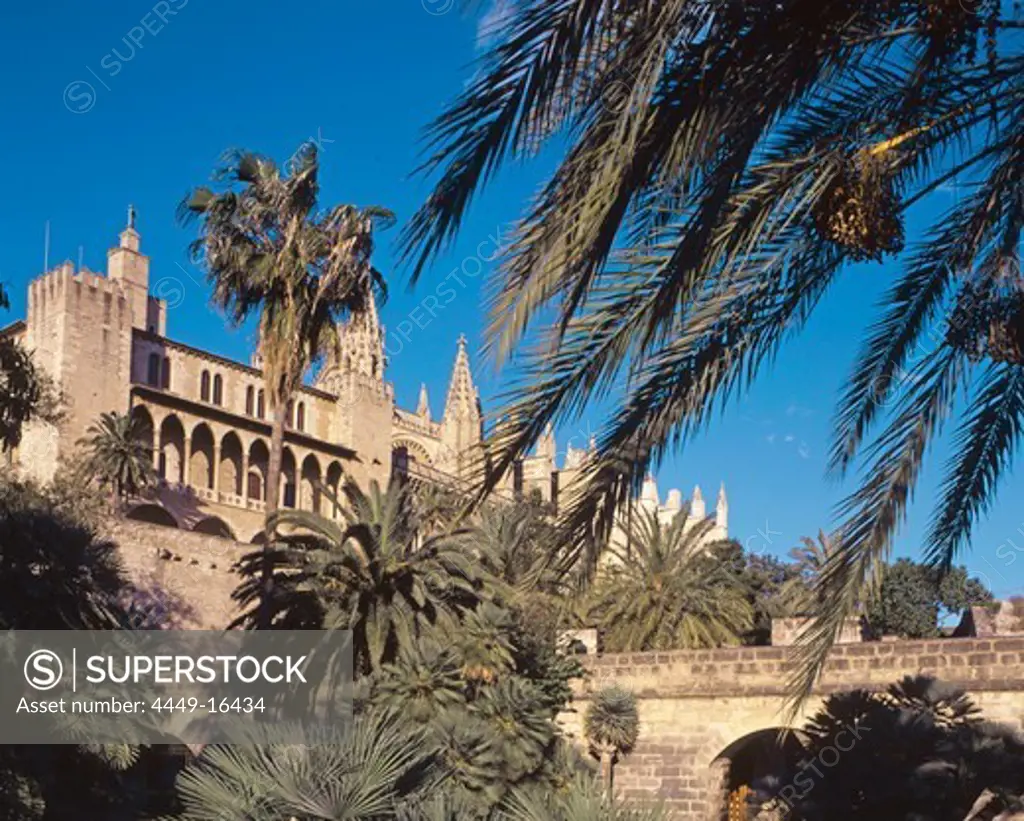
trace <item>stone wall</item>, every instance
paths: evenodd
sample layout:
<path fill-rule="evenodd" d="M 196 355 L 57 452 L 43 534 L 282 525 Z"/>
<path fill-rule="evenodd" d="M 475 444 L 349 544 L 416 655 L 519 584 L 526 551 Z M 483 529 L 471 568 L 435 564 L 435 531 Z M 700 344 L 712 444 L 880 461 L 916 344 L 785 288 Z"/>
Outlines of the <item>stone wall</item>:
<path fill-rule="evenodd" d="M 744 739 L 760 732 L 784 726 L 785 685 L 791 667 L 786 648 L 761 647 L 680 652 L 611 655 L 583 658 L 589 676 L 576 684 L 574 704 L 560 719 L 568 735 L 582 744 L 581 721 L 592 692 L 615 683 L 633 691 L 638 699 L 641 724 L 640 738 L 635 751 L 616 765 L 616 790 L 627 797 L 662 800 L 683 821 L 719 821 L 722 805 L 723 779 L 727 777 L 731 751 L 740 748 Z M 1020 729 L 1024 712 L 1024 638 L 989 639 L 963 639 L 842 645 L 835 647 L 814 696 L 796 719 L 797 725 L 815 711 L 826 694 L 860 687 L 880 689 L 907 675 L 929 674 L 968 689 L 988 718 Z"/>
<path fill-rule="evenodd" d="M 214 536 L 127 520 L 110 522 L 103 535 L 117 544 L 127 575 L 137 588 L 144 605 L 158 610 L 154 617 L 162 616 L 174 627 L 200 629 L 224 629 L 239 613 L 231 597 L 241 578 L 232 570 L 237 561 L 254 547 Z"/>

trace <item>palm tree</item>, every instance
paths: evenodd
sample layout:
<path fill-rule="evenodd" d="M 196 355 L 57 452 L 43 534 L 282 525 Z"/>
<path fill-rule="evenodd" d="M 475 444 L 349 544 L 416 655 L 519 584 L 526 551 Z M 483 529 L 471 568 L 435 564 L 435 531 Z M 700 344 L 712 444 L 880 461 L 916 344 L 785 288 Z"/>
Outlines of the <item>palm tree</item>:
<path fill-rule="evenodd" d="M 655 511 L 639 511 L 626 530 L 626 545 L 610 548 L 610 560 L 599 576 L 590 604 L 608 651 L 619 652 L 708 647 L 737 643 L 740 635 L 752 625 L 753 612 L 742 583 L 708 551 L 705 542 L 714 520 L 705 520 L 687 528 L 688 507 L 684 507 L 667 525 L 660 523 Z"/>
<path fill-rule="evenodd" d="M 309 598 L 317 603 L 319 629 L 351 629 L 356 670 L 364 674 L 396 660 L 401 649 L 412 646 L 427 628 L 442 623 L 454 625 L 461 611 L 474 608 L 480 598 L 481 573 L 459 538 L 443 535 L 414 542 L 415 528 L 408 491 L 395 482 L 385 492 L 373 481 L 366 494 L 351 480 L 344 487 L 344 522 L 338 523 L 307 511 L 280 510 L 272 517 L 271 526 L 282 529 L 283 557 L 288 563 L 278 577 L 271 619 L 287 623 L 292 606 L 311 612 Z M 244 604 L 259 597 L 251 586 L 239 595 Z"/>
<path fill-rule="evenodd" d="M 594 694 L 584 715 L 583 730 L 584 736 L 593 752 L 600 758 L 602 778 L 607 792 L 611 796 L 613 787 L 613 768 L 615 760 L 633 750 L 639 735 L 639 717 L 636 699 L 633 693 L 616 685 L 601 690 Z"/>
<path fill-rule="evenodd" d="M 156 479 L 151 445 L 146 441 L 143 420 L 134 414 L 101 413 L 99 419 L 87 428 L 85 437 L 79 439 L 78 444 L 85 449 L 84 473 L 99 483 L 101 487 L 109 487 L 115 498 L 120 500 L 123 505 L 131 497 L 137 495 Z"/>
<path fill-rule="evenodd" d="M 345 731 L 326 735 L 310 745 L 215 746 L 206 748 L 201 757 L 178 778 L 177 787 L 183 811 L 176 817 L 184 821 L 214 821 L 227 818 L 326 819 L 372 820 L 395 817 L 400 807 L 433 783 L 435 772 L 430 753 L 425 749 L 422 730 L 410 727 L 396 715 L 382 710 L 357 717 Z"/>
<path fill-rule="evenodd" d="M 904 210 L 952 181 L 966 192 L 908 252 L 861 350 L 836 416 L 830 468 L 840 476 L 866 457 L 865 479 L 840 508 L 842 540 L 820 584 L 829 604 L 808 636 L 796 682 L 807 693 L 839 628 L 892 546 L 929 447 L 950 417 L 959 417 L 957 438 L 924 550 L 929 559 L 948 567 L 989 504 L 1024 431 L 1024 288 L 1018 252 L 1024 214 L 1020 196 L 1024 149 L 1024 61 L 1019 4 L 993 0 L 812 0 L 769 3 L 613 0 L 525 0 L 510 7 L 472 82 L 430 128 L 430 150 L 422 170 L 440 175 L 435 188 L 403 233 L 403 250 L 416 278 L 456 236 L 469 204 L 504 163 L 531 157 L 552 141 L 568 140 L 566 155 L 524 215 L 493 282 L 488 344 L 499 364 L 517 352 L 517 380 L 491 443 L 489 489 L 533 446 L 548 424 L 569 421 L 584 403 L 614 384 L 626 385 L 570 503 L 561 508 L 566 535 L 581 550 L 594 529 L 605 535 L 654 462 L 698 433 L 718 404 L 747 387 L 787 337 L 801 329 L 825 292 L 851 262 L 897 255 L 904 246 Z"/>
<path fill-rule="evenodd" d="M 820 531 L 816 540 L 802 536 L 800 545 L 791 549 L 788 554 L 796 568 L 798 574 L 784 582 L 780 591 L 780 597 L 786 609 L 796 615 L 813 615 L 823 603 L 820 599 L 820 580 L 836 547 L 836 539 Z"/>
<path fill-rule="evenodd" d="M 236 327 L 255 314 L 259 319 L 259 349 L 272 422 L 266 498 L 268 552 L 273 534 L 268 525 L 278 503 L 283 442 L 289 402 L 314 364 L 337 349 L 337 325 L 349 315 L 363 311 L 375 293 L 384 294 L 384 280 L 371 263 L 374 227 L 394 221 L 391 212 L 376 206 L 362 209 L 347 205 L 319 209 L 319 162 L 316 145 L 302 144 L 283 173 L 269 158 L 242 151 L 229 152 L 214 179 L 226 185 L 218 194 L 206 187 L 196 188 L 179 206 L 181 221 L 199 220 L 199 237 L 189 246 L 194 260 L 204 267 L 213 289 L 213 301 Z M 272 578 L 269 553 L 264 568 L 263 614 L 259 626 L 268 626 Z"/>

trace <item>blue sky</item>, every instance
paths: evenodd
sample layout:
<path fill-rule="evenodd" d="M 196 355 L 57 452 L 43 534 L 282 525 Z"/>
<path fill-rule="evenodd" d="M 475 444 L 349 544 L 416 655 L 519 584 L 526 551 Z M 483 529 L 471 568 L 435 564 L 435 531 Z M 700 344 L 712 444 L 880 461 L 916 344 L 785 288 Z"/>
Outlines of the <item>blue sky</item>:
<path fill-rule="evenodd" d="M 6 87 L 0 150 L 7 158 L 5 194 L 0 204 L 0 276 L 13 302 L 5 321 L 23 316 L 26 284 L 42 270 L 44 223 L 51 223 L 50 265 L 70 258 L 101 271 L 131 202 L 137 207 L 144 251 L 152 257 L 152 288 L 170 302 L 169 335 L 184 342 L 247 362 L 252 335 L 226 331 L 224 320 L 209 308 L 201 274 L 186 262 L 189 231 L 175 224 L 174 209 L 189 187 L 205 182 L 224 149 L 243 146 L 285 161 L 303 140 L 316 139 L 323 149 L 323 201 L 386 205 L 405 222 L 422 201 L 427 185 L 411 176 L 419 155 L 421 128 L 465 85 L 476 53 L 479 21 L 452 10 L 453 0 L 379 0 L 373 3 L 319 0 L 287 5 L 263 0 L 108 0 L 99 4 L 51 0 L 45 3 L 5 3 L 0 11 L 0 64 Z M 832 508 L 850 487 L 823 478 L 831 414 L 874 302 L 898 272 L 897 263 L 849 269 L 800 338 L 789 345 L 748 394 L 733 403 L 709 431 L 664 465 L 658 477 L 663 492 L 676 485 L 688 495 L 699 482 L 710 503 L 724 480 L 730 499 L 732 534 L 750 549 L 783 555 L 804 536 L 830 526 Z M 411 293 L 393 264 L 397 228 L 379 237 L 378 266 L 391 277 L 391 296 L 381 315 L 388 329 L 389 371 L 400 405 L 414 407 L 420 382 L 427 383 L 435 416 L 440 414 L 458 334 L 480 345 L 480 292 L 494 248 L 540 179 L 549 157 L 532 167 L 508 167 L 474 208 L 456 245 Z M 978 528 L 966 564 L 1002 596 L 1024 588 L 1024 480 L 1019 471 L 1004 482 L 997 507 Z M 945 445 L 934 449 L 897 551 L 912 556 L 924 535 Z M 582 446 L 602 422 L 597 409 L 558 432 L 559 447 Z M 485 410 L 501 387 L 501 378 L 475 360 Z M 429 295 L 446 276 L 457 295 L 431 315 Z M 952 203 L 928 204 L 924 213 Z"/>

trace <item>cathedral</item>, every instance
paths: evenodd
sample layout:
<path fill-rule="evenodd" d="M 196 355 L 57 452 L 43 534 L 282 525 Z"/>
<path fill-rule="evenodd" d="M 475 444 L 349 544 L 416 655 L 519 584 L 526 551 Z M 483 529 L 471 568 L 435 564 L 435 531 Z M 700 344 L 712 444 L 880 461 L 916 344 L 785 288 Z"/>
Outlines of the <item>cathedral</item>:
<path fill-rule="evenodd" d="M 29 286 L 26 317 L 0 332 L 19 339 L 59 387 L 67 405 L 61 424 L 30 423 L 11 461 L 22 474 L 45 482 L 74 460 L 77 442 L 101 413 L 114 411 L 136 415 L 160 480 L 157 487 L 129 507 L 128 518 L 249 542 L 261 538 L 271 429 L 258 353 L 248 365 L 178 342 L 169 335 L 167 302 L 150 293 L 150 259 L 144 253 L 132 212 L 128 224 L 108 253 L 106 274 L 79 269 L 67 261 L 37 278 Z M 426 481 L 458 486 L 469 483 L 473 453 L 483 437 L 482 412 L 464 336 L 457 340 L 447 395 L 438 418 L 434 418 L 425 386 L 414 411 L 398 408 L 385 374 L 384 334 L 371 300 L 371 310 L 346 324 L 340 352 L 294 398 L 289 409 L 278 504 L 338 516 L 321 492 L 327 487 L 333 496 L 346 477 L 365 487 L 374 479 L 384 486 L 394 472 Z M 557 506 L 559 490 L 568 487 L 586 457 L 586 450 L 568 448 L 559 467 L 554 436 L 549 430 L 532 454 L 518 463 L 502 490 L 511 494 L 537 494 Z M 673 489 L 662 504 L 653 479 L 648 479 L 638 504 L 668 518 L 682 507 L 682 495 Z M 728 509 L 723 487 L 718 500 L 713 538 L 726 538 Z M 694 493 L 689 515 L 695 521 L 706 516 L 699 488 Z"/>

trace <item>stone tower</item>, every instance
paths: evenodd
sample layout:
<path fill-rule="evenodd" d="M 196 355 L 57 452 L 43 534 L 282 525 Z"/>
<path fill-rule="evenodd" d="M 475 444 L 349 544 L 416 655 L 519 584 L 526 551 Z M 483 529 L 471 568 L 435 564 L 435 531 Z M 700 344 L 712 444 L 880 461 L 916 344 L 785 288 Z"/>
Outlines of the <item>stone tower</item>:
<path fill-rule="evenodd" d="M 478 394 L 472 378 L 465 336 L 459 336 L 456 356 L 441 423 L 441 452 L 438 459 L 438 467 L 462 479 L 469 479 L 474 451 L 482 439 L 482 416 Z"/>
<path fill-rule="evenodd" d="M 163 321 L 164 304 L 148 296 L 149 258 L 140 252 L 141 241 L 132 208 L 127 226 L 120 235 L 119 245 L 108 252 L 106 276 L 83 268 L 77 271 L 69 260 L 33 281 L 29 286 L 25 345 L 34 352 L 37 364 L 52 378 L 66 399 L 65 418 L 59 427 L 38 423 L 27 425 L 20 450 L 33 456 L 23 461 L 29 474 L 43 482 L 52 479 L 60 460 L 69 458 L 79 438 L 101 413 L 110 411 L 127 412 L 132 374 L 132 329 L 157 330 Z"/>
<path fill-rule="evenodd" d="M 376 480 L 383 486 L 387 484 L 391 469 L 390 433 L 394 411 L 393 390 L 384 380 L 384 332 L 379 323 L 375 301 L 372 295 L 367 299 L 367 312 L 351 318 L 341 329 L 339 350 L 325 366 L 317 381 L 317 387 L 337 395 L 333 436 L 360 453 L 360 460 L 351 466 L 352 478 L 365 487 L 368 480 Z"/>

